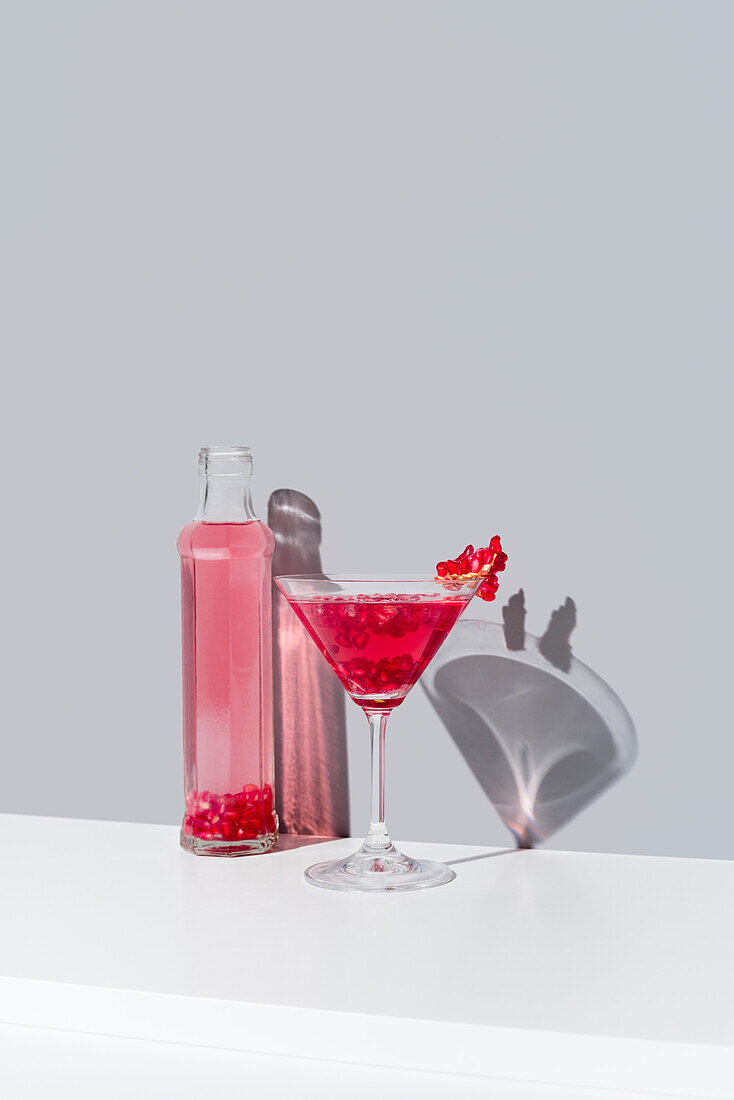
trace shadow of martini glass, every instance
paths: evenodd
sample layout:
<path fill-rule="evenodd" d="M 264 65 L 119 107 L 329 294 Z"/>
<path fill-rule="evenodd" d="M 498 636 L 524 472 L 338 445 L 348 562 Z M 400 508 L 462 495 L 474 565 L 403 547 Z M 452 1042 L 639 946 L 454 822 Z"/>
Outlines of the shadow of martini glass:
<path fill-rule="evenodd" d="M 601 677 L 571 654 L 568 638 L 575 623 L 575 607 L 570 599 L 555 613 L 543 638 L 524 634 L 524 602 L 520 592 L 504 611 L 505 626 L 478 620 L 459 620 L 420 683 L 480 785 L 520 847 L 528 848 L 546 840 L 630 770 L 637 754 L 637 740 L 632 720 L 618 697 Z"/>

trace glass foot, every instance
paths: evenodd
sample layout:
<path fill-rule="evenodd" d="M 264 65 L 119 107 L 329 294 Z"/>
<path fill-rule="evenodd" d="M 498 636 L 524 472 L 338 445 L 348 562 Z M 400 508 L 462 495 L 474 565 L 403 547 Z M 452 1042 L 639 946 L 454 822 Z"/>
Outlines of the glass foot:
<path fill-rule="evenodd" d="M 440 863 L 426 860 L 418 860 L 407 857 L 392 846 L 384 851 L 368 852 L 363 849 L 345 859 L 318 863 L 306 869 L 305 878 L 314 885 L 325 889 L 361 891 L 387 891 L 423 889 L 443 885 L 453 880 L 456 876 L 454 871 Z"/>

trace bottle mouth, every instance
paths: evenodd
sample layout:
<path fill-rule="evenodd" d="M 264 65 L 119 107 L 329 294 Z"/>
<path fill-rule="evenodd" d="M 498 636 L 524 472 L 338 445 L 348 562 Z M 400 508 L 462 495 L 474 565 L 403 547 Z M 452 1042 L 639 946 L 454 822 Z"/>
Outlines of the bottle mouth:
<path fill-rule="evenodd" d="M 250 446 L 238 445 L 209 445 L 201 448 L 199 452 L 199 459 L 201 460 L 209 456 L 225 458 L 229 457 L 236 458 L 251 457 L 252 452 Z"/>
<path fill-rule="evenodd" d="M 201 448 L 199 452 L 199 471 L 204 474 L 209 473 L 234 474 L 252 472 L 252 453 L 250 447 L 242 445 L 209 445 Z"/>

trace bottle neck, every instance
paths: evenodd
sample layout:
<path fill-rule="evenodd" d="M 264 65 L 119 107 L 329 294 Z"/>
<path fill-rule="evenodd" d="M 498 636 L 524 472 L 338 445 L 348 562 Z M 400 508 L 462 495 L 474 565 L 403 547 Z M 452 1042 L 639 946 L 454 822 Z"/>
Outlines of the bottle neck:
<path fill-rule="evenodd" d="M 250 449 L 242 446 L 218 446 L 202 448 L 199 455 L 199 467 L 201 487 L 199 511 L 196 516 L 196 521 L 208 523 L 245 523 L 257 519 L 252 503 L 250 483 L 252 472 L 252 461 Z"/>
<path fill-rule="evenodd" d="M 195 518 L 199 521 L 209 523 L 244 523 L 257 519 L 252 502 L 250 476 L 213 474 L 209 473 L 201 475 L 201 486 L 199 510 Z"/>

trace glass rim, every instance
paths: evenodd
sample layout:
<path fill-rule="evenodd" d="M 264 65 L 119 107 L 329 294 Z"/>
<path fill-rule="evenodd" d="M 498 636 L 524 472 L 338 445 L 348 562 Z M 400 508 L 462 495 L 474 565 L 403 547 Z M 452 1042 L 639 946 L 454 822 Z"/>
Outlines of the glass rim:
<path fill-rule="evenodd" d="M 277 587 L 288 601 L 318 598 L 327 595 L 351 598 L 361 595 L 368 595 L 373 598 L 380 595 L 433 596 L 444 594 L 448 598 L 458 598 L 468 602 L 475 594 L 485 578 L 479 577 L 462 580 L 458 578 L 441 578 L 428 574 L 356 574 L 287 574 L 274 576 L 274 580 Z"/>
<path fill-rule="evenodd" d="M 464 578 L 456 577 L 439 577 L 434 574 L 424 573 L 356 573 L 349 573 L 274 574 L 274 580 L 313 581 L 356 582 L 376 582 L 395 581 L 419 583 L 452 583 L 469 584 L 485 580 L 485 576 Z"/>

